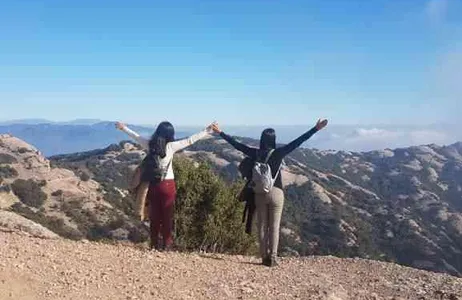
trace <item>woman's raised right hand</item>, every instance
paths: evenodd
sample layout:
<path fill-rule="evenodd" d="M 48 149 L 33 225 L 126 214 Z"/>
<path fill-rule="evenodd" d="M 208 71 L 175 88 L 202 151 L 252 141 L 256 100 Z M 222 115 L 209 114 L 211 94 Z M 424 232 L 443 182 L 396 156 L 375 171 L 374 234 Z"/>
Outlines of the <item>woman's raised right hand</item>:
<path fill-rule="evenodd" d="M 120 122 L 116 122 L 115 125 L 115 126 L 118 130 L 122 130 L 126 128 L 126 125 L 124 123 Z"/>
<path fill-rule="evenodd" d="M 214 122 L 211 126 L 212 131 L 215 133 L 220 134 L 222 132 L 220 128 L 218 123 L 216 122 Z"/>

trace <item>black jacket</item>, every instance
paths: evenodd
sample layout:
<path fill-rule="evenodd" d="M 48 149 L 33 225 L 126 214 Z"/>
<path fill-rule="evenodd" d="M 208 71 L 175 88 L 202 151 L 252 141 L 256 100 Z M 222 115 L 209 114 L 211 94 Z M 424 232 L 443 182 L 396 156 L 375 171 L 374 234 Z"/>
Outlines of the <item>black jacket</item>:
<path fill-rule="evenodd" d="M 281 164 L 284 158 L 293 151 L 300 146 L 313 135 L 318 131 L 315 126 L 308 131 L 299 137 L 288 144 L 275 149 L 268 162 L 271 168 L 274 177 L 278 171 Z M 266 157 L 269 151 L 263 151 L 263 152 L 256 148 L 250 147 L 237 141 L 232 137 L 222 132 L 221 132 L 220 136 L 233 146 L 235 148 L 243 153 L 247 156 L 252 160 L 256 161 L 260 157 Z M 276 187 L 283 189 L 281 173 L 279 173 L 274 185 Z"/>
<path fill-rule="evenodd" d="M 241 143 L 240 143 L 230 136 L 223 132 L 219 135 L 238 150 L 248 156 L 243 160 L 239 166 L 239 170 L 243 178 L 247 180 L 246 184 L 239 196 L 240 201 L 246 202 L 242 221 L 246 223 L 246 233 L 251 234 L 253 219 L 256 209 L 255 198 L 255 194 L 250 184 L 252 176 L 252 169 L 256 161 L 260 157 L 265 157 L 269 152 L 263 153 L 258 149 L 250 147 Z M 285 156 L 286 156 L 301 145 L 319 130 L 314 127 L 287 145 L 275 149 L 268 162 L 271 168 L 274 177 L 278 171 Z M 276 179 L 274 186 L 283 189 L 281 173 L 279 173 Z"/>

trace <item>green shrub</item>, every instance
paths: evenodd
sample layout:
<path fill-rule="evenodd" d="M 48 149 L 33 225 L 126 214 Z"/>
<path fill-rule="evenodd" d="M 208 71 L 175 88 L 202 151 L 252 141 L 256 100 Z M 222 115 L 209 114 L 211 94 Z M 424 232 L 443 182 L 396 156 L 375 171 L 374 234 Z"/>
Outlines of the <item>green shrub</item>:
<path fill-rule="evenodd" d="M 89 181 L 91 178 L 89 174 L 85 172 L 82 172 L 80 176 L 80 179 L 85 182 Z"/>
<path fill-rule="evenodd" d="M 23 147 L 20 148 L 16 151 L 21 154 L 27 153 L 32 151 L 31 150 L 27 148 Z"/>
<path fill-rule="evenodd" d="M 175 210 L 175 232 L 177 245 L 184 250 L 204 250 L 214 252 L 239 253 L 243 254 L 255 252 L 255 241 L 254 237 L 246 234 L 244 225 L 242 222 L 243 204 L 237 200 L 237 195 L 243 185 L 237 184 L 229 186 L 211 171 L 207 166 L 202 164 L 198 167 L 186 159 L 174 160 L 174 167 L 176 171 L 177 193 L 177 200 Z"/>
<path fill-rule="evenodd" d="M 142 226 L 137 226 L 139 227 L 132 227 L 129 229 L 129 233 L 128 238 L 131 242 L 136 243 L 142 243 L 148 240 L 149 238 L 149 233 L 147 229 Z"/>
<path fill-rule="evenodd" d="M 76 199 L 62 204 L 61 209 L 72 221 L 76 223 L 77 227 L 82 234 L 89 240 L 94 241 L 99 241 L 109 239 L 111 236 L 111 231 L 125 226 L 126 221 L 115 213 L 111 215 L 107 223 L 102 223 L 98 218 L 96 214 L 92 211 L 87 210 L 83 209 L 82 200 Z"/>
<path fill-rule="evenodd" d="M 63 195 L 63 190 L 59 189 L 60 190 L 57 190 L 51 193 L 51 195 L 55 197 L 59 197 Z"/>
<path fill-rule="evenodd" d="M 124 219 L 120 217 L 116 217 L 116 218 L 108 222 L 106 226 L 110 231 L 115 230 L 124 226 L 125 225 L 125 221 Z"/>
<path fill-rule="evenodd" d="M 9 209 L 12 211 L 26 218 L 47 228 L 62 237 L 74 240 L 79 240 L 83 238 L 83 235 L 77 230 L 71 227 L 67 226 L 64 222 L 64 220 L 53 216 L 48 216 L 44 215 L 42 211 L 35 212 L 28 207 L 20 203 L 16 203 Z"/>
<path fill-rule="evenodd" d="M 40 186 L 34 181 L 30 179 L 28 180 L 18 179 L 13 182 L 11 186 L 14 193 L 20 200 L 23 203 L 29 206 L 38 208 L 42 206 L 46 200 L 47 196 L 42 190 Z"/>
<path fill-rule="evenodd" d="M 13 178 L 18 176 L 19 175 L 17 171 L 17 170 L 10 166 L 6 165 L 7 166 L 0 166 L 0 178 Z"/>
<path fill-rule="evenodd" d="M 9 154 L 5 153 L 0 153 L 0 164 L 9 164 L 16 163 L 18 162 L 16 158 L 13 156 Z"/>
<path fill-rule="evenodd" d="M 0 185 L 0 192 L 3 192 L 8 193 L 12 190 L 11 189 L 10 185 L 4 185 Z M 1 181 L 0 183 L 1 184 Z"/>

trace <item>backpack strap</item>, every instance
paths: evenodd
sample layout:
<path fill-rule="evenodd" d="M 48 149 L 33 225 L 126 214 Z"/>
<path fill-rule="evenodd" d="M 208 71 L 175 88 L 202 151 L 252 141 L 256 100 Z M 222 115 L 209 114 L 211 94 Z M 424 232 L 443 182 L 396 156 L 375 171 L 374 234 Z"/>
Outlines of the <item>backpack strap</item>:
<path fill-rule="evenodd" d="M 268 153 L 264 161 L 265 164 L 267 164 L 271 156 L 275 150 L 276 149 L 271 149 Z"/>
<path fill-rule="evenodd" d="M 275 180 L 277 178 L 282 168 L 283 164 L 283 162 L 280 163 L 282 164 L 280 164 L 277 172 L 274 178 Z"/>
<path fill-rule="evenodd" d="M 271 149 L 267 155 L 265 160 L 264 163 L 267 164 L 272 154 L 274 153 L 275 149 Z M 274 178 L 272 177 L 274 181 L 279 175 L 280 171 L 281 171 L 283 162 L 280 163 L 282 164 L 280 164 L 277 172 L 276 173 L 276 174 Z"/>
<path fill-rule="evenodd" d="M 279 164 L 278 171 L 276 173 L 275 177 L 272 179 L 274 180 L 278 177 L 284 163 L 284 161 L 283 159 L 280 165 Z M 269 163 L 268 162 L 271 156 L 275 150 L 276 149 L 271 149 L 269 152 L 265 161 L 265 163 Z"/>
<path fill-rule="evenodd" d="M 173 156 L 172 158 L 169 162 L 165 168 L 166 169 L 162 168 L 163 172 L 161 176 L 161 181 L 165 180 L 165 178 L 167 175 L 171 165 L 173 162 Z M 160 157 L 156 158 L 158 159 L 158 164 L 160 167 L 161 161 Z"/>

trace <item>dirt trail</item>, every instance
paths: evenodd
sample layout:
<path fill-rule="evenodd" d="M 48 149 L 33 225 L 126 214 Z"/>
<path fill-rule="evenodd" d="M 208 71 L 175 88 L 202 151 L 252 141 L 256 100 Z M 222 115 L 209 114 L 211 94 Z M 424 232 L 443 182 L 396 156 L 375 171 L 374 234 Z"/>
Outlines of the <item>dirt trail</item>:
<path fill-rule="evenodd" d="M 264 299 L 328 299 L 332 300 L 361 299 L 462 299 L 462 279 L 445 275 L 420 271 L 391 264 L 356 259 L 341 259 L 330 257 L 316 257 L 301 259 L 282 259 L 279 267 L 271 269 L 258 265 L 258 259 L 240 256 L 212 255 L 149 252 L 124 245 L 113 245 L 63 240 L 44 240 L 11 233 L 0 232 L 0 300 L 83 299 Z"/>

